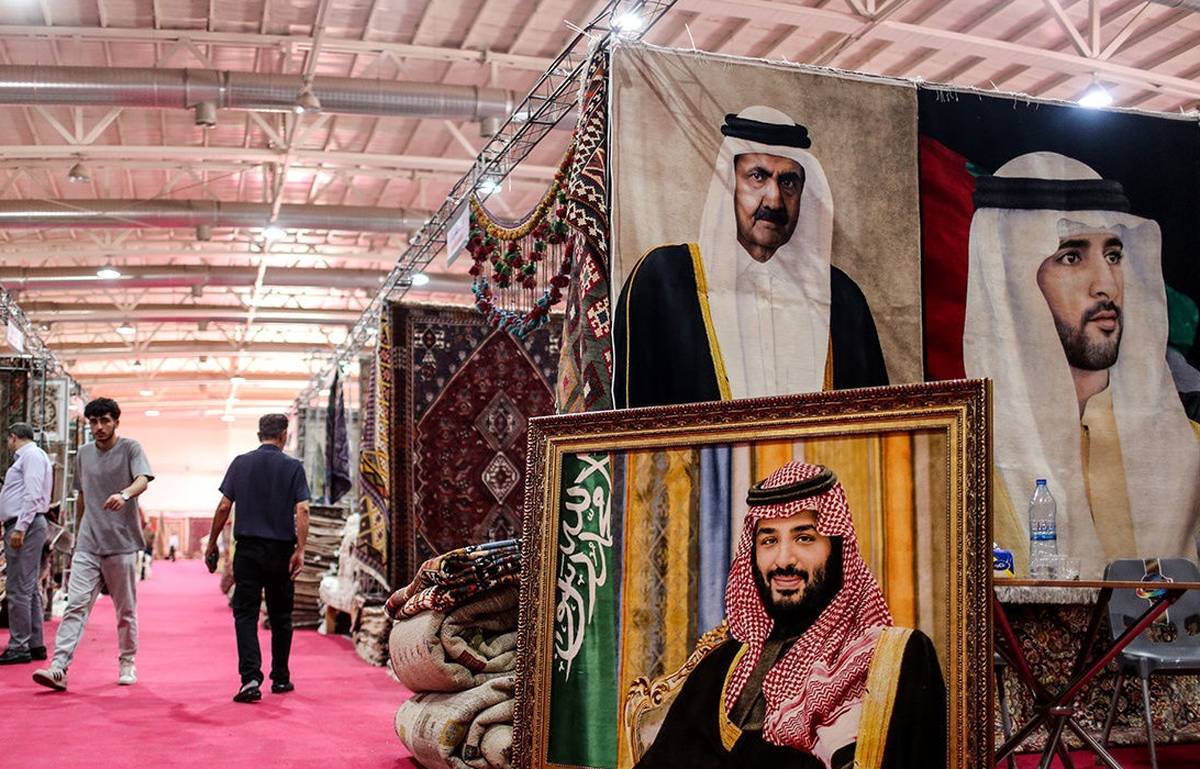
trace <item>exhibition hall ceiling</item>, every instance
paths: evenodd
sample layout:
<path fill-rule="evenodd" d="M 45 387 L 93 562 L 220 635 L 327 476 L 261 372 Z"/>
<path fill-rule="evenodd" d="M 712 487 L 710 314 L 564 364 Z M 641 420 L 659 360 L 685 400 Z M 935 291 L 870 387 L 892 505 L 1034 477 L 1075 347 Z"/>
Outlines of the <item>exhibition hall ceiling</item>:
<path fill-rule="evenodd" d="M 216 418 L 286 407 L 345 335 L 424 219 L 470 166 L 489 135 L 567 43 L 606 3 L 592 0 L 23 0 L 0 8 L 0 280 L 42 330 L 44 337 L 89 391 L 168 416 Z M 1171 112 L 1196 110 L 1200 95 L 1200 2 L 1115 0 L 680 0 L 646 38 L 650 44 L 817 65 L 1076 102 L 1099 83 L 1117 106 Z M 563 126 L 536 148 L 488 201 L 496 215 L 516 218 L 538 201 L 566 149 L 570 132 Z M 439 303 L 469 303 L 466 258 L 449 267 L 440 258 L 429 269 L 430 282 L 409 297 Z M 323 109 L 295 114 L 292 104 L 316 96 Z"/>

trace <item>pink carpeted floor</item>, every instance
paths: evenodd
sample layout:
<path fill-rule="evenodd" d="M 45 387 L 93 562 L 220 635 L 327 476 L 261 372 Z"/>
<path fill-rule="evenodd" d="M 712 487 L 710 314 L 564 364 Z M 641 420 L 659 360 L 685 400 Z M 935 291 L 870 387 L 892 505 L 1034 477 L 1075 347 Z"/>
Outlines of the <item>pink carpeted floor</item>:
<path fill-rule="evenodd" d="M 117 646 L 113 606 L 106 595 L 98 601 L 69 673 L 69 691 L 59 694 L 32 683 L 30 674 L 44 663 L 0 667 L 0 765 L 25 769 L 72 769 L 79 767 L 218 767 L 232 769 L 353 767 L 357 769 L 408 769 L 416 766 L 393 731 L 394 713 L 409 693 L 383 670 L 360 661 L 347 638 L 322 636 L 311 630 L 296 630 L 290 665 L 296 690 L 288 695 L 273 695 L 265 688 L 262 702 L 248 705 L 230 701 L 239 684 L 232 617 L 216 582 L 199 561 L 154 562 L 153 577 L 139 588 L 140 651 L 137 659 L 138 683 L 130 687 L 117 687 Z M 259 637 L 269 671 L 269 639 L 265 630 Z M 48 645 L 52 645 L 56 621 L 47 627 Z"/>

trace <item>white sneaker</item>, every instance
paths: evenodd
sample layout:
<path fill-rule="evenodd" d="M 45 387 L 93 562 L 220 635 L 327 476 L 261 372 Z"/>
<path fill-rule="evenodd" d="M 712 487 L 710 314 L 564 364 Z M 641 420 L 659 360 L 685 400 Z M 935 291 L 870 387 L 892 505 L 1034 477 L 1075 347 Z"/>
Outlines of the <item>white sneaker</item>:
<path fill-rule="evenodd" d="M 33 681 L 48 688 L 59 691 L 65 691 L 67 688 L 67 675 L 65 670 L 52 666 L 48 668 L 36 670 L 32 676 Z"/>
<path fill-rule="evenodd" d="M 136 669 L 133 661 L 122 661 L 120 664 L 119 676 L 117 682 L 120 685 L 132 685 L 137 682 Z"/>

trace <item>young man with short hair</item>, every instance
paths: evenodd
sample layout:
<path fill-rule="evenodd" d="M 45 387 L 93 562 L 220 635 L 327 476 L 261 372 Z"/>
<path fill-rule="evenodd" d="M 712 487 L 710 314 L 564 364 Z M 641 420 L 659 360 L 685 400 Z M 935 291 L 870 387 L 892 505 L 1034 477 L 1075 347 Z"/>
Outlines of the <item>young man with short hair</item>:
<path fill-rule="evenodd" d="M 103 582 L 111 594 L 118 621 L 119 655 L 118 685 L 133 685 L 137 680 L 134 662 L 137 646 L 136 590 L 137 578 L 137 553 L 145 548 L 137 499 L 145 490 L 154 476 L 143 450 L 137 441 L 117 436 L 121 411 L 117 402 L 107 398 L 97 398 L 86 405 L 84 412 L 94 439 L 79 449 L 75 462 L 75 488 L 79 495 L 77 508 L 79 520 L 75 551 L 71 560 L 67 606 L 57 633 L 55 653 L 50 668 L 34 671 L 34 682 L 61 692 L 67 688 L 67 671 Z"/>
<path fill-rule="evenodd" d="M 236 503 L 234 572 L 235 590 L 231 604 L 234 616 L 241 685 L 233 700 L 245 703 L 261 700 L 262 669 L 257 627 L 264 592 L 271 632 L 271 691 L 277 694 L 293 691 L 289 667 L 295 578 L 301 570 L 308 529 L 310 494 L 302 462 L 283 453 L 289 423 L 285 414 L 268 414 L 259 419 L 259 448 L 234 458 L 220 487 L 222 496 L 214 515 L 206 557 L 215 565 L 219 537 Z"/>

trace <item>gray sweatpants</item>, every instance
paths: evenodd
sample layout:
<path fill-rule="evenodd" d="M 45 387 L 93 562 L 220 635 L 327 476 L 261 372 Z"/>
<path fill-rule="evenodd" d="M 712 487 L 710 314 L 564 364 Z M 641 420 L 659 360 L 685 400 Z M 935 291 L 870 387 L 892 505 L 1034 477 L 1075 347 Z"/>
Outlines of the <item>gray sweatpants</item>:
<path fill-rule="evenodd" d="M 4 526 L 4 541 L 7 566 L 7 593 L 10 635 L 7 649 L 17 652 L 28 652 L 33 648 L 44 647 L 43 628 L 44 601 L 38 578 L 41 570 L 42 552 L 47 534 L 47 522 L 44 515 L 37 515 L 27 529 L 22 548 L 14 549 L 11 545 L 11 539 L 15 529 L 15 519 Z"/>
<path fill-rule="evenodd" d="M 57 632 L 53 666 L 65 670 L 71 663 L 76 647 L 81 639 L 90 612 L 98 596 L 102 577 L 112 598 L 117 616 L 120 661 L 133 661 L 137 650 L 137 622 L 136 609 L 137 553 L 112 554 L 102 556 L 76 550 L 72 557 L 66 609 Z"/>

